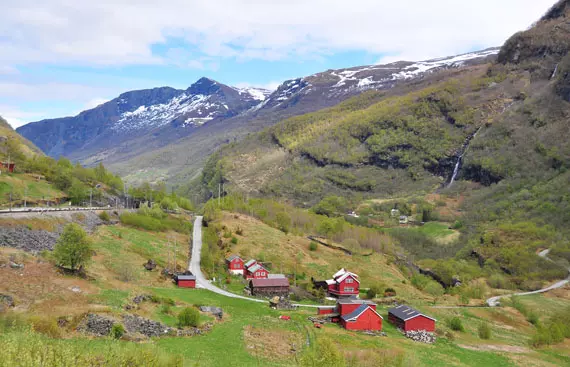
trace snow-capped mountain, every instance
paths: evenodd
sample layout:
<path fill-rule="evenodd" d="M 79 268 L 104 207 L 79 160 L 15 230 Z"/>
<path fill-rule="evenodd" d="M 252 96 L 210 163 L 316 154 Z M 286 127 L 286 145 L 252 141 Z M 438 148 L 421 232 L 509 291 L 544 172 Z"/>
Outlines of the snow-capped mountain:
<path fill-rule="evenodd" d="M 373 65 L 326 71 L 305 77 L 285 81 L 273 92 L 255 88 L 239 88 L 228 86 L 207 78 L 201 78 L 185 90 L 166 87 L 127 92 L 93 109 L 82 112 L 77 116 L 36 122 L 20 127 L 17 131 L 34 143 L 47 154 L 53 157 L 66 156 L 87 164 L 103 161 L 120 165 L 120 170 L 131 169 L 139 171 L 150 164 L 149 160 L 160 161 L 159 167 L 177 171 L 197 160 L 199 165 L 205 154 L 214 150 L 221 144 L 238 139 L 245 134 L 256 131 L 286 118 L 332 106 L 366 90 L 386 90 L 419 82 L 432 76 L 439 78 L 438 73 L 466 66 L 486 63 L 496 58 L 499 49 L 490 49 L 457 56 L 414 62 L 401 61 L 385 65 Z"/>
<path fill-rule="evenodd" d="M 76 151 L 81 149 L 96 150 L 107 149 L 135 136 L 146 134 L 161 129 L 182 129 L 186 132 L 178 132 L 178 136 L 183 135 L 190 129 L 199 127 L 207 122 L 215 119 L 232 117 L 259 104 L 269 95 L 270 91 L 254 88 L 234 88 L 207 78 L 201 78 L 184 91 L 166 87 L 127 92 L 112 100 L 93 109 L 81 112 L 78 116 L 57 119 L 45 120 L 28 124 L 19 128 L 21 134 L 38 143 L 41 149 L 49 155 L 56 157 L 62 155 L 74 157 Z"/>

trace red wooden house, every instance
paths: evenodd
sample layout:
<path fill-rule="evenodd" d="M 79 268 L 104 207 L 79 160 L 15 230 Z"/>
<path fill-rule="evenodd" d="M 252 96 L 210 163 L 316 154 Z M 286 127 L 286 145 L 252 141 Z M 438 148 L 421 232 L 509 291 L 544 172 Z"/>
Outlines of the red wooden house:
<path fill-rule="evenodd" d="M 176 275 L 175 280 L 178 287 L 185 288 L 196 288 L 196 278 L 194 275 L 190 274 L 179 274 L 181 275 Z"/>
<path fill-rule="evenodd" d="M 262 265 L 255 262 L 254 264 L 248 267 L 246 266 L 244 270 L 244 278 L 247 279 L 264 279 L 268 278 L 268 276 L 269 272 Z"/>
<path fill-rule="evenodd" d="M 11 162 L 10 163 L 6 162 L 0 162 L 0 171 L 5 170 L 9 172 L 9 173 L 13 173 L 15 168 L 15 163 Z"/>
<path fill-rule="evenodd" d="M 411 331 L 424 330 L 430 332 L 435 332 L 435 324 L 437 320 L 421 313 L 421 312 L 408 306 L 400 305 L 399 306 L 389 309 L 389 321 L 403 331 Z"/>
<path fill-rule="evenodd" d="M 242 258 L 237 255 L 233 255 L 229 257 L 226 260 L 227 267 L 229 272 L 233 274 L 238 274 L 243 275 L 244 271 L 244 262 Z"/>
<path fill-rule="evenodd" d="M 342 297 L 358 296 L 359 290 L 360 282 L 357 275 L 348 271 L 343 268 L 333 275 L 333 279 L 326 280 L 327 288 L 328 293 L 333 296 Z"/>

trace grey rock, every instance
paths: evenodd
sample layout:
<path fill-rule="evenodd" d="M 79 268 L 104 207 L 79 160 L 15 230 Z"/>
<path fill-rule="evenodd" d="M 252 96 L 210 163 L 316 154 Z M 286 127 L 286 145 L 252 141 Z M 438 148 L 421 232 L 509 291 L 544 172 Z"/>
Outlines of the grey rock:
<path fill-rule="evenodd" d="M 148 337 L 158 337 L 167 335 L 172 334 L 176 335 L 176 330 L 165 325 L 161 323 L 141 317 L 137 315 L 130 314 L 126 314 L 122 316 L 123 318 L 123 323 L 127 332 L 132 333 L 139 333 Z"/>
<path fill-rule="evenodd" d="M 9 295 L 5 294 L 0 294 L 0 312 L 2 312 L 6 310 L 7 308 L 14 307 L 15 305 L 15 303 L 13 297 Z"/>
<path fill-rule="evenodd" d="M 82 332 L 88 334 L 99 336 L 106 336 L 110 334 L 111 329 L 116 322 L 113 318 L 96 314 L 88 314 L 80 323 L 77 330 Z"/>

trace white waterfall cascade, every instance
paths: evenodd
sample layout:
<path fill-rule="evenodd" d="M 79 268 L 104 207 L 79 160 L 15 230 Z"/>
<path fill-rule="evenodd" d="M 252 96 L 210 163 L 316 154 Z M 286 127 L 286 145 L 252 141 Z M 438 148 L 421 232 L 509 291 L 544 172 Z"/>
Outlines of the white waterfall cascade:
<path fill-rule="evenodd" d="M 480 131 L 481 127 L 479 127 L 479 129 L 472 135 L 468 138 L 462 149 L 462 150 L 457 159 L 451 179 L 447 187 L 450 188 L 453 184 L 459 172 L 460 167 L 464 154 L 466 153 L 470 143 L 473 138 L 475 138 L 479 131 Z"/>

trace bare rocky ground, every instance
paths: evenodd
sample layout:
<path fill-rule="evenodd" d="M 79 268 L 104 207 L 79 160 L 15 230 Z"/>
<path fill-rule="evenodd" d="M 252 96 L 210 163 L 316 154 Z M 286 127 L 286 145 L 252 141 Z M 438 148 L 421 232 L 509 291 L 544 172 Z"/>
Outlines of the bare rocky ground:
<path fill-rule="evenodd" d="M 34 219 L 41 220 L 52 220 L 62 222 L 71 222 L 79 224 L 88 232 L 93 232 L 100 225 L 105 224 L 99 217 L 97 211 L 86 211 L 84 212 L 51 212 L 39 213 L 29 212 L 6 214 L 0 218 L 0 247 L 10 247 L 33 253 L 37 253 L 46 250 L 52 250 L 63 229 L 64 224 L 56 225 L 54 231 L 50 231 L 42 229 L 34 229 L 30 228 L 29 221 Z M 3 219 L 9 220 L 9 225 L 3 225 Z M 19 220 L 23 221 L 21 225 L 17 224 Z"/>

